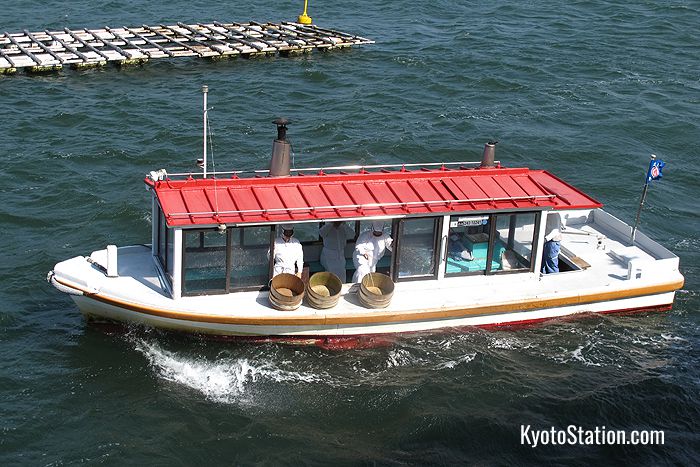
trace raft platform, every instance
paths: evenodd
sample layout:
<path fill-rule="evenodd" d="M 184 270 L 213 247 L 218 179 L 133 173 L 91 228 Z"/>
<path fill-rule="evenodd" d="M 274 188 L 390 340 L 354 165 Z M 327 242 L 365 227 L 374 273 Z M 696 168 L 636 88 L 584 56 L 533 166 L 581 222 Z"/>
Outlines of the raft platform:
<path fill-rule="evenodd" d="M 20 69 L 32 72 L 39 72 L 59 70 L 66 66 L 78 69 L 103 66 L 110 62 L 120 65 L 141 64 L 151 59 L 183 57 L 221 58 L 231 56 L 286 55 L 309 52 L 313 50 L 328 50 L 375 43 L 367 38 L 314 25 L 305 25 L 293 22 L 261 23 L 251 21 L 246 23 L 183 24 L 150 26 L 71 30 L 67 28 L 57 31 L 6 33 L 0 34 L 0 74 L 13 73 Z"/>

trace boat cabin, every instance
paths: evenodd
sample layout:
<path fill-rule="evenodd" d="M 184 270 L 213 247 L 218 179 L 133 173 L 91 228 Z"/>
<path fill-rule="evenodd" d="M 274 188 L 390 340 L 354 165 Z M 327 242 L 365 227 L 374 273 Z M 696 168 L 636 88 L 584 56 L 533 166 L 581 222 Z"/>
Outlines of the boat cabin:
<path fill-rule="evenodd" d="M 480 163 L 422 164 L 301 169 L 272 175 L 270 171 L 217 173 L 208 175 L 178 174 L 169 175 L 164 171 L 152 172 L 144 181 L 152 193 L 152 253 L 154 261 L 172 298 L 266 289 L 273 274 L 274 240 L 290 224 L 303 249 L 305 275 L 321 271 L 320 255 L 323 243 L 318 231 L 326 222 L 343 221 L 355 232 L 345 245 L 346 275 L 341 281 L 348 283 L 354 274 L 353 254 L 356 238 L 376 221 L 381 221 L 393 240 L 392 247 L 377 264 L 377 271 L 386 273 L 395 281 L 438 281 L 457 276 L 539 273 L 546 218 L 562 210 L 588 210 L 601 207 L 600 203 L 546 171 L 503 167 L 488 160 Z"/>

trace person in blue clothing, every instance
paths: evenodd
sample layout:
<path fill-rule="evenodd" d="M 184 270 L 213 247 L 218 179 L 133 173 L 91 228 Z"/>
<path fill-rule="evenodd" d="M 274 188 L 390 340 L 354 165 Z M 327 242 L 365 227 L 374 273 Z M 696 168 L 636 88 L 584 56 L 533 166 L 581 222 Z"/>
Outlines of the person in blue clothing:
<path fill-rule="evenodd" d="M 559 272 L 559 265 L 558 258 L 560 251 L 560 243 L 562 238 L 561 231 L 562 227 L 560 214 L 551 212 L 547 214 L 547 218 L 545 232 L 545 241 L 543 251 L 542 274 L 557 273 Z"/>

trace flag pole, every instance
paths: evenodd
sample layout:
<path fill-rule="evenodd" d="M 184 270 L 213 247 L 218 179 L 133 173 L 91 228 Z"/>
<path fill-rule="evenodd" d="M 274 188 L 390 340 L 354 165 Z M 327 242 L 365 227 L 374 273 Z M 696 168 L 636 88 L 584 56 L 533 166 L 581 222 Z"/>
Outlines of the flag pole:
<path fill-rule="evenodd" d="M 641 214 L 647 193 L 650 179 L 648 170 L 645 178 L 645 182 L 639 204 L 634 225 L 631 232 L 630 243 L 634 245 L 636 233 L 640 219 Z M 650 167 L 656 159 L 656 155 L 652 154 L 651 156 Z"/>
<path fill-rule="evenodd" d="M 207 84 L 202 86 L 203 98 L 203 178 L 207 178 L 207 125 L 208 117 L 207 100 L 208 88 Z"/>

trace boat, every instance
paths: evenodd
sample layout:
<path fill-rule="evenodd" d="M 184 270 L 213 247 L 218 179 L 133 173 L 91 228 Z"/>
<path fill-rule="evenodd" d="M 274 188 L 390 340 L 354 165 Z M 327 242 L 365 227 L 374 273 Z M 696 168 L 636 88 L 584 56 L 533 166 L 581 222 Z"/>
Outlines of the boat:
<path fill-rule="evenodd" d="M 676 291 L 684 285 L 678 257 L 659 243 L 602 209 L 602 203 L 544 169 L 510 168 L 495 160 L 495 142 L 486 143 L 480 160 L 474 162 L 290 168 L 286 120 L 278 119 L 269 170 L 207 172 L 206 153 L 202 172 L 170 174 L 164 169 L 152 171 L 143 180 L 151 195 L 152 235 L 150 244 L 107 248 L 59 262 L 48 275 L 49 282 L 72 299 L 88 321 L 130 323 L 173 331 L 254 339 L 321 339 L 394 334 L 537 322 L 577 314 L 671 309 Z M 326 223 L 342 221 L 353 230 L 345 245 L 346 272 L 332 305 L 314 306 L 301 295 L 294 306 L 275 306 L 272 287 L 275 239 L 292 225 L 303 250 L 302 283 L 324 269 L 320 262 L 322 243 L 318 229 Z M 392 237 L 393 246 L 376 265 L 376 272 L 365 277 L 391 285 L 391 296 L 378 307 L 361 298 L 372 295 L 351 280 L 356 268 L 352 259 L 355 239 L 378 221 L 384 223 L 383 233 Z M 560 238 L 557 273 L 543 273 L 543 254 L 548 220 L 558 223 Z"/>

